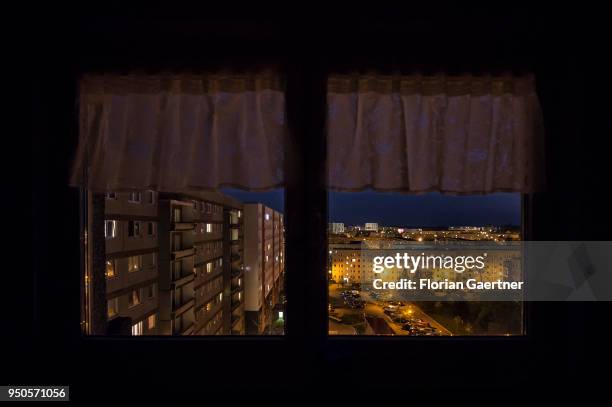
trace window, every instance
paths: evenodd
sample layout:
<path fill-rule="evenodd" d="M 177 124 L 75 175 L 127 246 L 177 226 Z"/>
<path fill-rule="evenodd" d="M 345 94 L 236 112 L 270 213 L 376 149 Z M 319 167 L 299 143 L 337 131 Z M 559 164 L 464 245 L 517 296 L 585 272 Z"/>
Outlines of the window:
<path fill-rule="evenodd" d="M 270 220 L 270 216 L 267 212 L 265 215 L 265 220 L 268 221 Z"/>
<path fill-rule="evenodd" d="M 141 302 L 141 290 L 139 289 L 134 289 L 133 291 L 132 289 L 128 296 L 128 307 L 131 308 L 136 306 L 140 304 Z"/>
<path fill-rule="evenodd" d="M 130 272 L 134 272 L 138 271 L 142 269 L 142 258 L 141 254 L 136 256 L 132 256 L 128 257 L 128 271 Z"/>
<path fill-rule="evenodd" d="M 182 212 L 180 207 L 178 208 L 174 208 L 173 211 L 173 222 L 178 223 L 180 223 L 182 220 Z"/>
<path fill-rule="evenodd" d="M 154 205 L 156 201 L 155 199 L 155 195 L 156 195 L 155 191 L 146 191 L 145 195 L 146 203 L 150 205 Z"/>
<path fill-rule="evenodd" d="M 379 275 L 374 271 L 375 258 L 387 252 L 371 248 L 393 247 L 395 251 L 411 254 L 414 249 L 433 257 L 437 254 L 432 247 L 449 247 L 459 253 L 472 250 L 482 243 L 519 240 L 521 231 L 521 194 L 495 194 L 480 196 L 449 196 L 438 194 L 409 195 L 366 191 L 362 192 L 333 192 L 329 194 L 329 225 L 342 221 L 345 228 L 328 228 L 329 332 L 333 335 L 389 335 L 422 336 L 523 335 L 522 316 L 522 304 L 513 302 L 490 302 L 447 300 L 440 291 L 436 300 L 414 298 L 400 290 L 375 288 L 374 280 L 394 282 L 404 277 L 401 269 L 384 268 Z M 494 251 L 489 251 L 487 271 L 479 274 L 481 279 L 489 272 L 494 279 L 501 278 L 502 268 L 497 268 Z M 432 265 L 432 270 L 426 272 L 429 279 L 433 281 L 452 278 L 440 267 Z"/>
<path fill-rule="evenodd" d="M 149 299 L 155 297 L 157 289 L 157 284 L 155 283 L 150 285 L 147 288 L 147 296 Z"/>
<path fill-rule="evenodd" d="M 113 200 L 117 199 L 116 198 L 116 193 L 114 192 L 107 192 L 105 195 L 106 199 Z"/>
<path fill-rule="evenodd" d="M 175 232 L 174 234 L 173 232 L 172 238 L 173 250 L 176 251 L 180 251 L 183 249 L 182 244 L 182 234 L 179 232 Z"/>
<path fill-rule="evenodd" d="M 141 336 L 143 333 L 143 322 L 141 321 L 133 325 L 132 326 L 132 336 Z"/>
<path fill-rule="evenodd" d="M 117 315 L 118 315 L 119 311 L 119 299 L 120 298 L 116 297 L 107 301 L 107 314 L 109 319 Z"/>
<path fill-rule="evenodd" d="M 151 314 L 147 319 L 147 329 L 150 330 L 154 329 L 156 326 L 156 314 Z"/>
<path fill-rule="evenodd" d="M 117 221 L 113 220 L 106 220 L 105 223 L 105 227 L 104 232 L 106 240 L 107 239 L 111 239 L 116 237 L 117 235 Z"/>
<path fill-rule="evenodd" d="M 151 253 L 149 257 L 150 261 L 149 263 L 149 267 L 154 267 L 157 263 L 157 253 L 153 252 L 155 253 Z"/>
<path fill-rule="evenodd" d="M 110 279 L 111 278 L 116 277 L 117 273 L 116 275 L 115 261 L 111 259 L 112 260 L 106 260 L 106 270 L 105 272 L 106 278 Z"/>
<path fill-rule="evenodd" d="M 156 235 L 156 223 L 151 221 L 147 222 L 147 234 L 148 236 L 152 236 Z"/>
<path fill-rule="evenodd" d="M 129 222 L 128 220 L 128 236 L 131 237 L 140 237 L 141 235 L 141 222 L 139 221 L 134 221 L 130 220 Z"/>
<path fill-rule="evenodd" d="M 174 279 L 180 279 L 182 276 L 182 262 L 181 260 L 177 260 L 172 263 Z"/>
<path fill-rule="evenodd" d="M 142 199 L 142 193 L 140 192 L 131 192 L 129 195 L 128 202 L 133 203 L 141 203 Z"/>
<path fill-rule="evenodd" d="M 194 328 L 205 334 L 237 335 L 246 333 L 244 306 L 236 306 L 236 297 L 245 303 L 251 294 L 256 308 L 259 284 L 256 278 L 265 279 L 275 291 L 272 309 L 283 308 L 281 271 L 272 264 L 265 272 L 258 263 L 266 241 L 256 229 L 266 210 L 269 220 L 276 219 L 273 211 L 282 211 L 284 191 L 262 192 L 232 192 L 220 185 L 237 185 L 250 191 L 268 191 L 283 184 L 284 159 L 282 146 L 285 139 L 284 98 L 276 79 L 260 81 L 245 80 L 243 73 L 220 99 L 211 95 L 216 92 L 225 92 L 225 79 L 201 78 L 194 82 L 186 76 L 190 97 L 159 112 L 164 118 L 150 116 L 150 107 L 161 101 L 155 92 L 144 91 L 136 98 L 126 98 L 124 86 L 80 86 L 79 100 L 92 129 L 81 136 L 77 162 L 88 168 L 75 169 L 77 185 L 90 191 L 104 191 L 110 184 L 125 201 L 103 207 L 95 195 L 87 203 L 90 214 L 111 213 L 126 224 L 120 236 L 131 238 L 100 247 L 101 228 L 87 228 L 97 234 L 87 238 L 87 252 L 112 254 L 116 261 L 107 271 L 108 276 L 128 270 L 120 281 L 111 283 L 112 290 L 121 289 L 122 307 L 145 313 L 157 303 L 159 315 L 171 315 L 158 326 L 146 313 L 133 321 L 132 333 L 139 336 L 144 329 L 155 326 L 155 334 L 194 334 L 188 328 L 194 325 L 195 308 L 204 305 L 196 301 L 193 309 L 182 309 L 177 319 L 175 304 L 184 305 L 196 299 L 214 300 L 212 312 L 220 311 L 226 282 L 228 312 L 216 312 L 209 331 L 198 324 Z M 187 144 L 175 145 L 178 126 L 188 126 L 187 105 L 196 116 L 197 125 L 193 132 L 212 135 L 201 139 L 215 144 L 214 149 L 203 146 L 205 153 L 186 157 L 196 150 L 182 147 L 196 144 L 186 139 Z M 284 334 L 282 325 L 271 327 L 261 300 L 258 309 L 252 309 L 258 323 L 249 334 Z M 84 315 L 93 315 L 106 304 L 88 298 L 83 301 Z M 243 252 L 246 218 L 252 220 L 248 234 L 254 249 L 247 257 Z M 209 107 L 214 111 L 227 111 L 214 122 L 223 132 L 213 131 L 212 122 L 202 111 Z M 230 211 L 245 221 L 235 222 L 231 232 L 225 228 Z M 254 105 L 253 92 L 259 92 L 260 82 L 264 88 L 263 107 L 259 101 Z M 244 261 L 250 261 L 255 279 L 244 278 Z M 105 334 L 101 330 L 84 321 L 83 327 L 91 334 Z M 242 293 L 229 295 L 232 285 L 240 284 Z M 83 293 L 91 293 L 91 281 L 84 280 Z M 249 129 L 249 144 L 244 146 L 244 133 L 240 129 Z M 100 112 L 114 112 L 108 119 L 99 117 Z M 121 156 L 121 164 L 104 158 Z M 244 210 L 245 202 L 253 202 L 252 210 Z M 104 270 L 96 270 L 90 274 L 99 278 Z M 160 127 L 172 109 L 172 119 Z M 109 223 L 106 236 L 115 234 Z M 92 262 L 93 268 L 104 267 L 100 262 Z M 193 269 L 203 275 L 194 280 Z M 177 276 L 182 281 L 171 288 L 172 284 Z M 84 75 L 84 83 L 96 76 Z M 159 185 L 160 191 L 151 191 L 152 185 Z M 235 86 L 241 87 L 244 82 L 247 89 L 243 92 Z M 113 140 L 109 143 L 94 143 L 98 140 Z M 256 112 L 262 109 L 266 112 L 263 117 Z M 204 79 L 210 86 L 200 87 Z M 275 235 L 270 224 L 268 234 Z M 88 93 L 95 88 L 102 92 Z M 159 268 L 155 274 L 150 266 Z M 258 176 L 251 174 L 255 167 Z M 144 302 L 148 307 L 137 307 Z"/>

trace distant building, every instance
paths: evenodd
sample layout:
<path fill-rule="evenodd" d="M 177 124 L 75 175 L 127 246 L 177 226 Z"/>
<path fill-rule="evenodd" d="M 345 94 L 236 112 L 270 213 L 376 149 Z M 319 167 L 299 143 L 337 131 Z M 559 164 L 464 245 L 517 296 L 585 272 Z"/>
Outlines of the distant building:
<path fill-rule="evenodd" d="M 378 223 L 365 223 L 365 228 L 363 228 L 367 231 L 371 231 L 378 232 Z"/>
<path fill-rule="evenodd" d="M 275 313 L 280 305 L 280 297 L 283 290 L 284 258 L 283 215 L 259 203 L 244 203 L 244 251 L 245 293 L 246 299 L 245 306 L 246 328 L 247 334 L 261 334 L 266 332 L 280 315 Z"/>
<path fill-rule="evenodd" d="M 331 232 L 333 234 L 340 234 L 345 233 L 345 228 L 344 223 L 330 223 L 329 226 L 329 232 Z"/>

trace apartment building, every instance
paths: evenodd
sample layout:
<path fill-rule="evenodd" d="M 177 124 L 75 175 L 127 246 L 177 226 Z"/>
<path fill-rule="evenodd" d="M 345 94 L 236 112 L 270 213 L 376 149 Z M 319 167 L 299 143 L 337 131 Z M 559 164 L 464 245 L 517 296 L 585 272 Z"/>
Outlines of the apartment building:
<path fill-rule="evenodd" d="M 281 298 L 283 290 L 284 260 L 284 236 L 283 215 L 259 203 L 244 203 L 244 252 L 245 294 L 246 298 L 245 307 L 246 328 L 247 334 L 261 334 L 272 331 L 272 324 L 283 317 Z"/>
<path fill-rule="evenodd" d="M 142 192 L 106 193 L 102 202 L 97 194 L 89 194 L 88 219 L 91 244 L 87 245 L 85 263 L 83 324 L 85 332 L 96 334 L 142 335 L 240 335 L 245 333 L 243 268 L 242 263 L 242 203 L 215 191 L 190 194 L 170 194 L 147 191 Z M 101 313 L 107 314 L 105 320 L 101 322 Z M 104 244 L 99 244 L 103 234 Z"/>
<path fill-rule="evenodd" d="M 241 203 L 220 193 L 212 192 L 202 192 L 195 194 L 163 194 L 159 202 L 160 225 L 160 261 L 159 276 L 160 298 L 160 335 L 217 335 L 244 334 L 244 296 L 242 282 L 241 233 Z"/>
<path fill-rule="evenodd" d="M 108 329 L 110 333 L 132 335 L 158 335 L 159 302 L 158 287 L 159 250 L 158 245 L 158 194 L 152 191 L 143 192 L 107 193 L 104 197 L 104 222 L 103 220 L 105 258 L 104 263 L 104 274 L 106 289 L 106 310 L 108 321 Z"/>
<path fill-rule="evenodd" d="M 345 227 L 344 223 L 339 223 L 333 222 L 335 223 L 329 223 L 328 228 L 328 232 L 334 234 L 340 234 L 345 233 Z"/>

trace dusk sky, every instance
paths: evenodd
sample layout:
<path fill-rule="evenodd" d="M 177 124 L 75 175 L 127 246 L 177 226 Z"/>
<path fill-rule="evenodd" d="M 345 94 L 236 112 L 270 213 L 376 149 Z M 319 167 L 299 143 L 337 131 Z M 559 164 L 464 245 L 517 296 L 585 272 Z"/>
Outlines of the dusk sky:
<path fill-rule="evenodd" d="M 363 192 L 333 192 L 329 194 L 329 222 L 341 222 L 347 225 L 361 225 L 366 222 L 375 222 L 385 226 L 452 226 L 469 225 L 474 226 L 520 224 L 521 202 L 520 194 L 500 193 L 478 196 L 452 196 L 433 193 L 414 195 L 367 191 Z M 223 192 L 245 202 L 260 202 L 280 212 L 284 212 L 284 189 L 260 193 L 247 192 L 231 189 L 224 189 Z"/>

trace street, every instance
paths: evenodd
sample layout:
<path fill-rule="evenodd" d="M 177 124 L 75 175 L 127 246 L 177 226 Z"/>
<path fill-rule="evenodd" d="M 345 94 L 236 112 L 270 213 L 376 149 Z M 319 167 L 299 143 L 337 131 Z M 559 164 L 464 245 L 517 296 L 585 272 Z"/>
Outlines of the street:
<path fill-rule="evenodd" d="M 396 335 L 410 336 L 410 332 L 402 329 L 402 324 L 396 323 L 385 313 L 383 308 L 387 305 L 387 301 L 381 301 L 373 299 L 368 292 L 360 291 L 361 298 L 366 302 L 364 309 L 354 309 L 347 306 L 340 294 L 340 293 L 346 289 L 339 285 L 335 284 L 329 286 L 329 303 L 335 309 L 331 314 L 333 319 L 340 318 L 342 322 L 330 319 L 330 334 L 338 334 L 336 335 L 350 334 L 352 328 L 361 324 L 365 323 L 365 316 L 373 316 L 381 318 L 386 321 L 389 326 Z M 407 319 L 419 319 L 436 329 L 440 336 L 453 336 L 450 331 L 433 318 L 424 312 L 416 305 L 412 303 L 408 303 L 405 305 L 398 307 L 398 311 Z M 357 334 L 361 333 L 357 329 Z"/>

